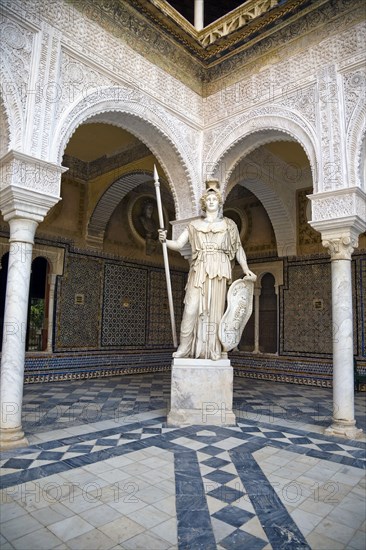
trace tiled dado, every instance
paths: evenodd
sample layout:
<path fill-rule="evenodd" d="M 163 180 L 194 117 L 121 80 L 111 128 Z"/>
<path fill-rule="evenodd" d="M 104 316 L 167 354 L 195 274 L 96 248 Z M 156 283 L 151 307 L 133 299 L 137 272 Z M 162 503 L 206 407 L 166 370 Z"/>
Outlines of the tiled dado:
<path fill-rule="evenodd" d="M 111 354 L 107 353 L 88 353 L 38 354 L 33 354 L 25 358 L 25 383 L 47 382 L 67 380 L 76 380 L 143 373 L 168 371 L 171 367 L 172 350 L 161 352 L 148 352 Z"/>
<path fill-rule="evenodd" d="M 313 360 L 298 358 L 296 357 L 292 358 L 262 354 L 253 354 L 240 352 L 231 355 L 231 363 L 234 368 L 234 372 L 236 376 L 265 380 L 307 385 L 325 387 L 332 387 L 332 360 Z"/>
<path fill-rule="evenodd" d="M 85 352 L 81 353 L 31 354 L 26 357 L 25 366 L 25 383 L 47 382 L 67 380 L 75 380 L 132 374 L 170 371 L 173 349 L 166 351 L 150 351 L 113 353 Z M 230 354 L 231 363 L 236 376 L 262 380 L 274 381 L 322 387 L 332 387 L 332 360 L 314 360 L 267 355 L 263 354 L 258 355 L 242 352 Z M 365 363 L 358 363 L 359 372 L 363 374 L 365 370 Z"/>

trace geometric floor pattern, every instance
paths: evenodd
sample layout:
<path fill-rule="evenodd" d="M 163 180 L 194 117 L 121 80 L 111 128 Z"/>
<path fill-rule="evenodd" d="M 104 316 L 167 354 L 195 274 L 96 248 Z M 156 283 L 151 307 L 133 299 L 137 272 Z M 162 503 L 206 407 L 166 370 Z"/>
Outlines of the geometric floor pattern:
<path fill-rule="evenodd" d="M 234 381 L 238 425 L 226 428 L 208 425 L 173 428 L 166 426 L 167 403 L 169 399 L 169 376 L 159 373 L 76 383 L 48 383 L 46 393 L 39 385 L 26 386 L 24 400 L 25 417 L 24 426 L 31 445 L 27 448 L 3 453 L 1 459 L 1 548 L 48 549 L 177 549 L 181 550 L 240 549 L 362 549 L 366 548 L 365 519 L 365 437 L 349 440 L 324 435 L 322 427 L 329 410 L 329 390 L 240 379 Z M 364 400 L 362 394 L 355 394 L 358 424 L 363 421 Z"/>

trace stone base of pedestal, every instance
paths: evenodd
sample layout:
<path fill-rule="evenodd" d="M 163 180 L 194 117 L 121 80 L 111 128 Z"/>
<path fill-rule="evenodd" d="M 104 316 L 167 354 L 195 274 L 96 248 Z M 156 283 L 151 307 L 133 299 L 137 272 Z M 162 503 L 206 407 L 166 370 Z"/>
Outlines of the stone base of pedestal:
<path fill-rule="evenodd" d="M 26 447 L 29 446 L 28 440 L 26 438 L 23 431 L 22 431 L 21 427 L 17 427 L 19 428 L 0 429 L 0 450 L 6 450 L 16 448 Z"/>
<path fill-rule="evenodd" d="M 356 427 L 356 421 L 345 421 L 333 420 L 332 426 L 327 427 L 324 431 L 326 435 L 332 435 L 340 437 L 345 437 L 349 439 L 356 439 L 362 435 L 363 430 Z"/>
<path fill-rule="evenodd" d="M 235 425 L 236 419 L 232 410 L 233 400 L 233 369 L 228 359 L 222 359 L 217 361 L 201 359 L 173 359 L 172 367 L 171 388 L 171 408 L 167 420 L 169 426 L 206 425 L 226 426 Z"/>

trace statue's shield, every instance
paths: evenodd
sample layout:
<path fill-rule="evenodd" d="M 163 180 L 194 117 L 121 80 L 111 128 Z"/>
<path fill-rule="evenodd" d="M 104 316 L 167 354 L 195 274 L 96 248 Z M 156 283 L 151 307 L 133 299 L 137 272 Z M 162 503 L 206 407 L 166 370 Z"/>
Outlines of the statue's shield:
<path fill-rule="evenodd" d="M 254 281 L 248 276 L 243 279 L 236 280 L 229 288 L 227 298 L 227 308 L 221 320 L 219 327 L 219 337 L 223 347 L 224 352 L 232 350 L 239 344 L 244 328 L 248 321 L 251 315 L 253 307 Z"/>

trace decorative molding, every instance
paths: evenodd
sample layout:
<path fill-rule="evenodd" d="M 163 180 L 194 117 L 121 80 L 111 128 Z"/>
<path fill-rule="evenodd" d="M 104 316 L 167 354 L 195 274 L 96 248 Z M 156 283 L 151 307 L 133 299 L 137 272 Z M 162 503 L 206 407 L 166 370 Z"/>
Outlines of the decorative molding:
<path fill-rule="evenodd" d="M 366 226 L 366 194 L 358 187 L 354 187 L 330 192 L 307 195 L 312 204 L 312 219 L 310 223 L 314 229 L 321 231 L 320 223 L 332 222 L 336 221 L 341 225 L 345 221 L 348 226 L 347 220 L 353 218 L 358 221 L 358 224 Z"/>
<path fill-rule="evenodd" d="M 9 186 L 14 186 L 43 193 L 53 197 L 59 201 L 61 176 L 67 169 L 57 164 L 50 162 L 13 150 L 12 150 L 0 159 L 0 188 L 5 191 Z"/>
<path fill-rule="evenodd" d="M 211 45 L 221 38 L 226 37 L 232 33 L 237 31 L 249 23 L 262 16 L 279 5 L 280 0 L 248 0 L 245 4 L 240 6 L 228 14 L 206 27 L 199 33 L 198 38 L 203 47 L 207 47 Z M 274 18 L 273 16 L 272 16 L 272 23 Z"/>
<path fill-rule="evenodd" d="M 80 125 L 85 122 L 102 122 L 121 126 L 140 139 L 151 151 L 158 160 L 168 177 L 169 184 L 174 198 L 177 217 L 184 216 L 188 209 L 197 209 L 197 200 L 193 183 L 199 179 L 197 169 L 199 159 L 196 154 L 199 149 L 199 138 L 198 134 L 179 121 L 152 99 L 148 98 L 143 92 L 129 88 L 106 87 L 95 91 L 71 105 L 60 121 L 55 132 L 54 147 L 50 153 L 51 158 L 61 161 L 62 155 L 66 145 L 71 136 Z M 174 183 L 172 178 L 174 174 Z"/>
<path fill-rule="evenodd" d="M 353 68 L 343 74 L 343 79 L 342 79 L 344 99 L 345 117 L 345 124 L 348 131 L 349 125 L 352 116 L 358 103 L 364 104 L 366 93 L 366 70 L 365 65 L 357 68 Z"/>
<path fill-rule="evenodd" d="M 129 192 L 142 183 L 153 180 L 152 172 L 140 171 L 136 171 L 132 173 L 124 174 L 111 184 L 99 199 L 90 217 L 87 229 L 87 241 L 90 238 L 98 243 L 103 243 L 106 227 L 109 220 L 115 209 L 121 201 Z"/>
<path fill-rule="evenodd" d="M 219 177 L 224 175 L 225 181 L 224 189 L 232 172 L 238 162 L 252 151 L 261 145 L 274 141 L 297 141 L 303 148 L 308 158 L 311 167 L 314 186 L 317 181 L 318 167 L 317 157 L 319 148 L 316 134 L 303 117 L 285 108 L 276 106 L 266 106 L 249 112 L 233 119 L 229 123 L 223 124 L 216 128 L 205 132 L 205 144 L 204 167 L 209 175 Z"/>
<path fill-rule="evenodd" d="M 68 178 L 76 179 L 83 182 L 87 182 L 103 174 L 120 168 L 126 165 L 151 155 L 151 152 L 146 145 L 145 145 L 137 140 L 132 144 L 127 144 L 124 148 L 124 150 L 110 157 L 105 155 L 99 158 L 89 162 L 83 161 L 75 157 L 64 154 L 63 159 L 63 165 L 69 169 L 67 173 Z"/>
<path fill-rule="evenodd" d="M 319 99 L 318 103 L 320 119 L 321 161 L 321 176 L 319 179 L 317 191 L 323 192 L 343 187 L 343 178 L 344 170 L 342 152 L 343 154 L 341 115 L 339 106 L 340 102 L 339 93 L 339 80 L 335 64 L 333 63 L 322 68 L 318 76 L 318 89 Z"/>
<path fill-rule="evenodd" d="M 286 180 L 283 176 L 285 169 L 284 163 L 277 157 L 262 148 L 254 151 L 239 163 L 232 173 L 227 190 L 227 194 L 237 185 L 241 185 L 250 191 L 259 199 L 266 211 L 270 219 L 276 239 L 276 247 L 279 256 L 289 256 L 296 255 L 296 212 L 295 197 L 293 191 L 293 187 L 283 185 Z M 247 177 L 247 174 L 253 174 L 253 168 L 255 169 L 255 173 L 254 177 Z"/>
<path fill-rule="evenodd" d="M 366 176 L 365 172 L 366 154 L 366 145 L 365 141 L 366 137 L 366 106 L 364 102 L 364 98 L 361 98 L 357 104 L 351 117 L 346 137 L 349 180 L 350 186 L 360 186 L 366 193 Z"/>

